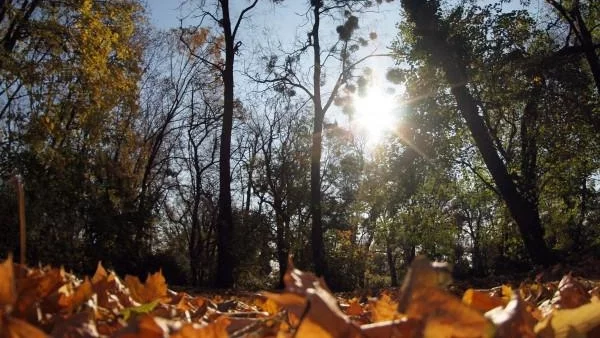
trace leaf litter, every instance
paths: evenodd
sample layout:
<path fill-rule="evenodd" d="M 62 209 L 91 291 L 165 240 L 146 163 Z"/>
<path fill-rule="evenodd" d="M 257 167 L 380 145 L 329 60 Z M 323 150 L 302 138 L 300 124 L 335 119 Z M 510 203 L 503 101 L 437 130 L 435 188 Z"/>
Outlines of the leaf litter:
<path fill-rule="evenodd" d="M 284 279 L 285 288 L 280 292 L 265 292 L 227 297 L 218 295 L 200 296 L 170 290 L 161 272 L 152 274 L 143 282 L 136 277 L 127 276 L 122 280 L 113 272 L 107 270 L 99 263 L 94 276 L 82 280 L 60 268 L 30 268 L 14 263 L 10 257 L 0 264 L 0 337 L 63 337 L 67 338 L 92 337 L 147 338 L 160 337 L 188 338 L 195 337 L 364 337 L 369 338 L 392 337 L 570 337 L 600 337 L 600 290 L 597 283 L 582 281 L 570 274 L 564 276 L 560 282 L 543 282 L 522 283 L 516 290 L 507 285 L 485 290 L 467 289 L 461 299 L 446 289 L 451 280 L 449 270 L 446 265 L 429 261 L 422 256 L 415 259 L 400 289 L 388 289 L 376 297 L 349 298 L 333 295 L 323 279 L 294 268 L 291 258 Z"/>

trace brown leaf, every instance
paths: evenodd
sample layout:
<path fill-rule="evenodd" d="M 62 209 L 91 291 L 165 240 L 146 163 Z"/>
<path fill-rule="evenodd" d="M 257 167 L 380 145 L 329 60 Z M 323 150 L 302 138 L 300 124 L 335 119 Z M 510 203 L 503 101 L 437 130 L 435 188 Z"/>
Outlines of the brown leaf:
<path fill-rule="evenodd" d="M 28 318 L 30 319 L 38 317 L 36 313 L 37 309 L 36 304 L 42 303 L 47 311 L 53 311 L 57 309 L 57 304 L 56 299 L 44 302 L 46 297 L 56 293 L 67 281 L 65 277 L 65 270 L 53 268 L 48 270 L 44 269 L 40 269 L 36 270 L 31 274 L 25 278 L 18 280 L 17 287 L 18 297 L 15 306 L 15 315 L 21 318 Z"/>
<path fill-rule="evenodd" d="M 71 294 L 65 293 L 61 293 L 58 301 L 59 305 L 63 308 L 66 313 L 71 313 L 89 299 L 91 298 L 94 293 L 93 291 L 92 284 L 87 277 Z"/>
<path fill-rule="evenodd" d="M 401 290 L 402 293 L 399 301 L 398 310 L 399 312 L 404 313 L 415 289 L 420 288 L 424 288 L 444 286 L 451 281 L 450 271 L 446 263 L 432 263 L 424 256 L 417 256 L 413 261 L 409 270 L 403 282 Z"/>
<path fill-rule="evenodd" d="M 92 280 L 92 287 L 95 294 L 96 292 L 98 299 L 98 306 L 117 312 L 121 311 L 124 307 L 132 307 L 136 305 L 131 297 L 129 292 L 113 272 L 108 273 L 99 263 L 98 268 Z"/>
<path fill-rule="evenodd" d="M 57 320 L 51 333 L 52 338 L 77 338 L 98 337 L 99 335 L 94 318 L 94 313 L 90 311 L 86 311 L 71 315 L 65 318 L 60 318 Z"/>
<path fill-rule="evenodd" d="M 161 338 L 165 337 L 168 332 L 165 332 L 166 330 L 158 324 L 152 316 L 146 315 L 138 317 L 135 321 L 131 323 L 126 327 L 120 330 L 113 335 L 113 338 Z"/>
<path fill-rule="evenodd" d="M 558 290 L 560 297 L 558 301 L 558 305 L 563 309 L 571 309 L 579 307 L 590 302 L 590 295 L 586 291 L 583 285 L 579 282 L 569 273 L 563 277 L 559 284 Z"/>

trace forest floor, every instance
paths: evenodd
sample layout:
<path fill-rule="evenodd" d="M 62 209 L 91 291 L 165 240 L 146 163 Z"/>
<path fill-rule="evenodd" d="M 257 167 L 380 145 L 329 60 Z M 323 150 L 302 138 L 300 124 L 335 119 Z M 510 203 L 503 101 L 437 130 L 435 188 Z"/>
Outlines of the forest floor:
<path fill-rule="evenodd" d="M 451 281 L 447 266 L 420 257 L 415 260 L 401 287 L 333 294 L 319 277 L 293 268 L 292 261 L 285 277 L 285 289 L 277 292 L 208 291 L 199 294 L 170 290 L 160 272 L 150 275 L 143 284 L 137 277 L 126 276 L 122 279 L 99 265 L 93 277 L 81 279 L 58 268 L 28 268 L 12 262 L 11 257 L 0 264 L 0 337 L 180 337 L 477 337 L 600 337 L 600 260 L 590 257 L 580 259 L 575 265 L 558 265 L 548 269 L 533 270 L 521 276 L 500 276 L 469 280 Z"/>

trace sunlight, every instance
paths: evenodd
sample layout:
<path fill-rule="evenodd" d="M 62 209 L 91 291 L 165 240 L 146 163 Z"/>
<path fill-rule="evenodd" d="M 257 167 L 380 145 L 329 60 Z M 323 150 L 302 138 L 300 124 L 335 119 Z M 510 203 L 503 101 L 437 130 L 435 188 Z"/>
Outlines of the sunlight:
<path fill-rule="evenodd" d="M 354 102 L 355 114 L 351 125 L 359 132 L 364 134 L 368 143 L 375 143 L 379 142 L 385 133 L 393 129 L 398 120 L 397 111 L 398 104 L 395 101 L 395 95 L 386 95 L 381 88 L 371 88 L 366 97 L 358 97 Z"/>

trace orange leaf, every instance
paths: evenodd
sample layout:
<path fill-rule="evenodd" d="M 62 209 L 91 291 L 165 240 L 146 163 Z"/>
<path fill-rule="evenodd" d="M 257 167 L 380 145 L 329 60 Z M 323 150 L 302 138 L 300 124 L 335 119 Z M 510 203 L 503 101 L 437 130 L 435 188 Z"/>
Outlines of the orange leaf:
<path fill-rule="evenodd" d="M 165 329 L 158 324 L 154 319 L 154 318 L 148 315 L 143 315 L 138 318 L 135 322 L 131 323 L 123 329 L 115 333 L 114 338 L 162 338 L 166 336 Z"/>
<path fill-rule="evenodd" d="M 4 262 L 0 263 L 0 309 L 6 305 L 12 305 L 16 302 L 17 296 L 17 292 L 15 283 L 13 262 L 12 259 L 12 255 L 9 255 L 7 259 Z"/>
<path fill-rule="evenodd" d="M 422 325 L 421 321 L 408 318 L 404 318 L 400 320 L 388 321 L 364 325 L 360 326 L 363 336 L 369 338 L 392 337 L 422 337 Z"/>
<path fill-rule="evenodd" d="M 108 273 L 102 265 L 101 262 L 98 262 L 97 268 L 95 273 L 93 277 L 92 278 L 92 284 L 95 284 L 103 280 L 106 280 L 108 276 Z"/>
<path fill-rule="evenodd" d="M 90 298 L 91 298 L 94 293 L 92 287 L 92 285 L 88 278 L 85 278 L 84 282 L 81 283 L 72 294 L 61 294 L 58 302 L 60 306 L 64 308 L 67 313 L 72 313 L 76 308 L 80 306 Z"/>
<path fill-rule="evenodd" d="M 273 301 L 281 306 L 285 307 L 288 311 L 299 317 L 303 314 L 307 301 L 305 297 L 292 293 L 281 293 L 283 294 L 276 293 L 264 292 L 261 294 Z"/>
<path fill-rule="evenodd" d="M 490 310 L 499 306 L 503 306 L 506 304 L 502 298 L 490 296 L 487 291 L 476 290 L 472 289 L 468 289 L 464 294 L 462 300 L 465 304 L 469 306 L 482 312 L 486 312 Z"/>
<path fill-rule="evenodd" d="M 167 286 L 166 281 L 161 272 L 160 271 L 147 277 L 145 284 L 142 284 L 138 278 L 134 276 L 126 275 L 124 282 L 129 289 L 134 300 L 141 303 L 148 303 L 160 298 L 167 296 Z"/>
<path fill-rule="evenodd" d="M 175 333 L 170 336 L 172 338 L 225 338 L 229 337 L 227 332 L 227 328 L 230 324 L 230 320 L 223 316 L 218 318 L 212 323 L 202 327 L 198 327 L 198 325 L 191 324 L 187 324 L 182 327 L 179 331 Z"/>
<path fill-rule="evenodd" d="M 17 338 L 46 338 L 47 336 L 44 332 L 28 323 L 25 321 L 15 318 L 9 317 L 5 319 L 7 324 L 0 326 L 0 337 Z M 2 323 L 2 319 L 0 319 L 0 323 Z"/>
<path fill-rule="evenodd" d="M 359 316 L 363 313 L 363 309 L 356 299 L 350 300 L 348 308 L 346 310 L 346 314 L 350 316 Z"/>

